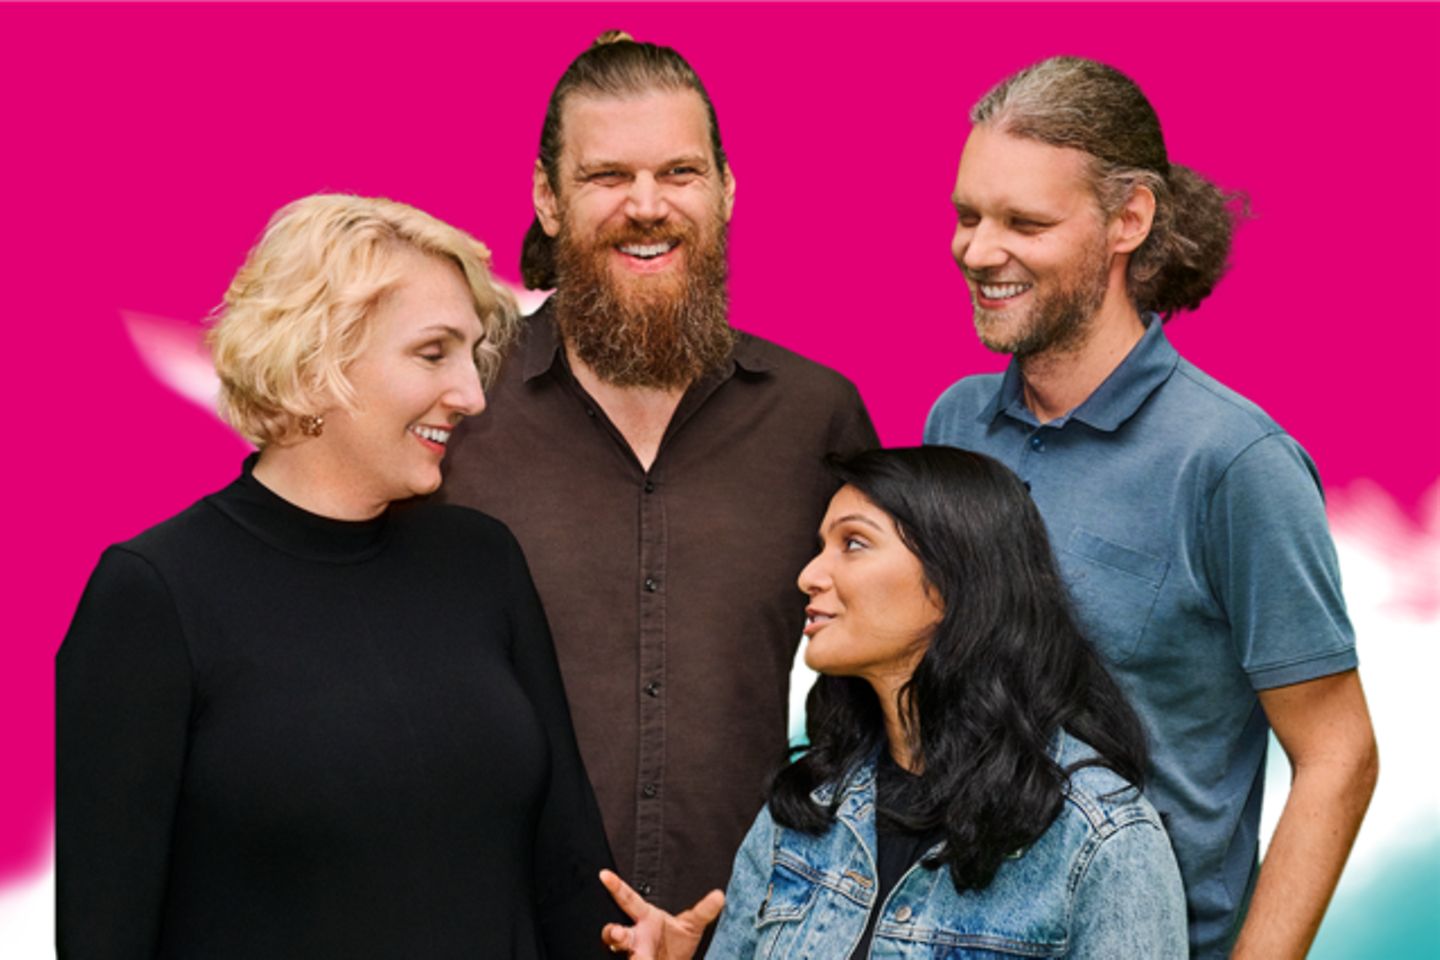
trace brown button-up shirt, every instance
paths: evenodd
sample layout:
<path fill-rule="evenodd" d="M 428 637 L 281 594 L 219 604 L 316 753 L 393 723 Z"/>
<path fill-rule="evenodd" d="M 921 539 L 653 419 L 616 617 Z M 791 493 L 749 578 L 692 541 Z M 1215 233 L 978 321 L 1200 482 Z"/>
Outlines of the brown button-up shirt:
<path fill-rule="evenodd" d="M 766 778 L 786 760 L 788 678 L 805 615 L 796 575 L 814 553 L 817 529 L 836 484 L 822 463 L 825 454 L 875 447 L 876 435 L 854 385 L 834 372 L 760 339 L 742 333 L 726 368 L 693 384 L 678 405 L 648 473 L 600 407 L 574 379 L 547 309 L 529 319 L 489 396 L 489 408 L 451 436 L 442 498 L 482 510 L 509 524 L 524 548 L 552 628 L 582 754 L 594 784 L 618 868 L 636 888 L 669 911 L 687 907 L 712 887 L 725 887 L 735 851 L 763 801 Z"/>

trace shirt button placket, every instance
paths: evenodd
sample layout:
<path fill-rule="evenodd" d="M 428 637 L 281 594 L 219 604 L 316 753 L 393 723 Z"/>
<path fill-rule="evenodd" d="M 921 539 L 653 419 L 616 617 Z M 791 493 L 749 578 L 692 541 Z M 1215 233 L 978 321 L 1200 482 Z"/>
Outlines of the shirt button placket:
<path fill-rule="evenodd" d="M 637 477 L 640 545 L 639 565 L 639 607 L 638 712 L 640 721 L 638 766 L 635 784 L 637 812 L 634 875 L 643 880 L 635 887 L 646 897 L 665 872 L 662 855 L 664 775 L 667 743 L 665 700 L 660 695 L 665 675 L 665 645 L 666 597 L 665 584 L 667 544 L 664 497 L 659 482 L 647 473 Z"/>

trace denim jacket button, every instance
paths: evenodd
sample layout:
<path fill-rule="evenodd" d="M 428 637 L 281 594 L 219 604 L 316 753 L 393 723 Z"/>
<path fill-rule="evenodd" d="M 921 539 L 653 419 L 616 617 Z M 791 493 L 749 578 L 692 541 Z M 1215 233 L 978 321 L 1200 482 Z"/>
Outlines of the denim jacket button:
<path fill-rule="evenodd" d="M 903 905 L 895 912 L 895 921 L 902 923 L 907 922 L 912 916 L 912 908 L 908 905 Z"/>

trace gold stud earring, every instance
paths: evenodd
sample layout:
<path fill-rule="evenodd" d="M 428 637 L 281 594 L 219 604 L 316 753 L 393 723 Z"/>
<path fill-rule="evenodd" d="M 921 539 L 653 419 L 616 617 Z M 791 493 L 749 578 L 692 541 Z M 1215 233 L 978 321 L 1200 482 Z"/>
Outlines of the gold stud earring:
<path fill-rule="evenodd" d="M 304 415 L 299 418 L 299 426 L 302 433 L 308 437 L 319 437 L 323 433 L 324 423 L 324 418 L 320 415 Z"/>

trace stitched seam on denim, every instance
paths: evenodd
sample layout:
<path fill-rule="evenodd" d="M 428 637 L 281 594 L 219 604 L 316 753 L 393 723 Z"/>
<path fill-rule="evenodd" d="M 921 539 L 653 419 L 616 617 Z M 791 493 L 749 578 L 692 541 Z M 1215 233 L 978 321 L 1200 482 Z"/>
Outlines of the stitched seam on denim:
<path fill-rule="evenodd" d="M 776 853 L 775 865 L 784 867 L 812 884 L 812 892 L 806 899 L 807 906 L 813 902 L 820 888 L 830 890 L 863 907 L 869 905 L 849 888 L 860 886 L 858 883 L 845 883 L 827 873 L 817 871 L 806 862 L 782 849 Z"/>
<path fill-rule="evenodd" d="M 1109 819 L 1106 812 L 1090 793 L 1075 787 L 1068 781 L 1062 798 L 1076 808 L 1086 820 L 1091 830 L 1096 832 L 1104 830 Z"/>
<path fill-rule="evenodd" d="M 1067 880 L 1067 896 L 1066 929 L 1069 930 L 1073 919 L 1072 914 L 1075 894 L 1099 848 L 1107 837 L 1102 837 L 1097 830 L 1087 831 L 1085 842 L 1077 853 Z"/>
<path fill-rule="evenodd" d="M 855 824 L 841 817 L 840 822 L 849 830 L 856 847 L 863 851 L 865 864 L 868 868 L 872 877 L 878 878 L 878 868 L 874 854 L 866 845 L 861 838 Z M 852 894 L 851 889 L 860 888 L 860 884 L 853 882 L 847 887 L 834 888 L 843 896 L 867 910 L 871 909 L 874 905 L 873 886 L 865 889 L 863 895 L 857 891 Z"/>
<path fill-rule="evenodd" d="M 1163 828 L 1146 817 L 1130 821 L 1117 827 L 1106 838 L 1091 837 L 1076 862 L 1077 869 L 1072 871 L 1067 896 L 1066 920 L 1067 940 L 1069 931 L 1073 929 L 1074 921 L 1073 912 L 1078 888 L 1094 859 L 1103 844 L 1120 833 L 1124 829 L 1133 827 L 1137 824 L 1142 824 L 1163 832 Z"/>
<path fill-rule="evenodd" d="M 1068 943 L 1068 938 L 1059 942 L 1045 941 L 1021 941 L 999 935 L 981 934 L 963 934 L 932 928 L 901 927 L 891 921 L 882 920 L 877 926 L 875 936 L 915 943 L 941 945 L 949 947 L 975 947 L 1004 950 L 1021 956 L 1040 957 L 1051 957 L 1056 955 L 1056 951 L 1064 952 Z"/>

